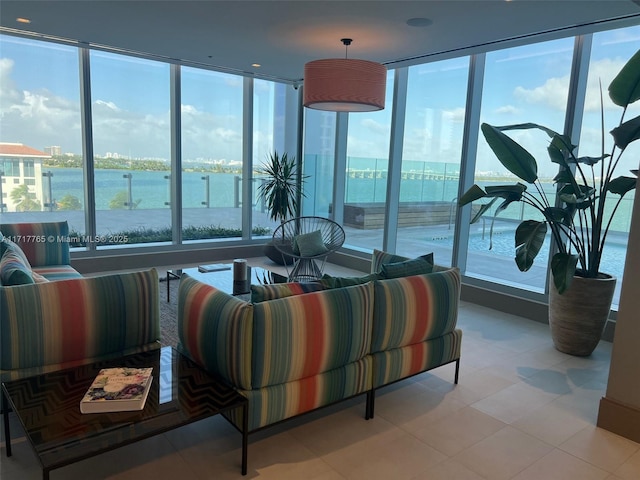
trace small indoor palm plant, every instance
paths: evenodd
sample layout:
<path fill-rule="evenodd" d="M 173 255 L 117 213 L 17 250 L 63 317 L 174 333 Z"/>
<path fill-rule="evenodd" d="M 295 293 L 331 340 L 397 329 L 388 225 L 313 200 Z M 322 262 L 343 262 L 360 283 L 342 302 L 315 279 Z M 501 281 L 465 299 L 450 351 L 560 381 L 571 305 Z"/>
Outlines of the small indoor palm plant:
<path fill-rule="evenodd" d="M 258 173 L 265 176 L 258 188 L 258 198 L 264 201 L 271 220 L 278 221 L 282 224 L 288 219 L 296 215 L 299 209 L 299 201 L 304 195 L 303 186 L 306 176 L 298 176 L 297 163 L 294 156 L 290 157 L 285 153 L 281 155 L 276 151 L 269 155 L 267 160 Z M 272 254 L 268 244 L 265 252 L 272 260 L 281 262 L 279 253 Z"/>
<path fill-rule="evenodd" d="M 625 194 L 636 188 L 636 178 L 632 176 L 614 177 L 614 172 L 627 146 L 640 137 L 640 116 L 625 121 L 626 108 L 640 98 L 640 50 L 627 63 L 609 85 L 609 95 L 612 101 L 623 109 L 619 123 L 611 132 L 613 143 L 610 153 L 605 152 L 604 106 L 601 97 L 602 135 L 602 150 L 598 156 L 575 156 L 576 146 L 568 136 L 560 134 L 546 127 L 532 123 L 503 126 L 482 125 L 481 130 L 488 144 L 498 159 L 509 171 L 534 188 L 531 192 L 525 184 L 519 182 L 514 185 L 482 187 L 474 185 L 460 199 L 459 206 L 484 198 L 491 198 L 489 202 L 482 205 L 472 222 L 476 221 L 492 207 L 496 201 L 501 201 L 495 210 L 494 218 L 514 202 L 520 202 L 536 209 L 541 214 L 542 220 L 523 220 L 515 231 L 515 261 L 520 271 L 528 271 L 540 250 L 549 227 L 555 253 L 551 261 L 553 284 L 551 294 L 564 296 L 576 278 L 594 279 L 605 276 L 600 270 L 602 253 L 613 217 Z M 559 165 L 559 172 L 554 179 L 558 198 L 557 203 L 551 203 L 538 179 L 536 159 L 523 147 L 507 135 L 505 130 L 538 129 L 546 133 L 550 139 L 547 149 L 550 161 Z M 613 208 L 605 208 L 606 202 L 613 203 Z M 611 297 L 605 311 L 608 317 Z M 604 321 L 598 335 L 598 340 L 604 326 Z M 617 199 L 606 195 L 619 195 Z M 637 169 L 632 173 L 637 177 Z"/>

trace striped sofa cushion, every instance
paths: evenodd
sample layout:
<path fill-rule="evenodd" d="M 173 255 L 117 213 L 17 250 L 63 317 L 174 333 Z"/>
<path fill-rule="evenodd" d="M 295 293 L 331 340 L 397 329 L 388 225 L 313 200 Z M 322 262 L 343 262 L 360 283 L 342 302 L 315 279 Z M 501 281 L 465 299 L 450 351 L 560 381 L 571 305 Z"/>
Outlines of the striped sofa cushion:
<path fill-rule="evenodd" d="M 37 273 L 45 278 L 50 281 L 63 280 L 75 278 L 82 278 L 82 275 L 72 267 L 69 265 L 55 265 L 51 266 L 47 266 L 37 267 L 33 268 L 33 273 Z"/>
<path fill-rule="evenodd" d="M 444 335 L 424 342 L 375 353 L 373 357 L 374 372 L 373 377 L 373 389 L 410 376 L 445 364 L 460 358 L 462 335 L 462 330 L 456 329 Z"/>
<path fill-rule="evenodd" d="M 16 242 L 24 252 L 32 267 L 36 267 L 50 265 L 70 265 L 69 242 L 64 240 L 68 239 L 69 231 L 67 220 L 59 222 L 18 223 L 10 224 L 0 224 L 0 231 L 5 236 Z"/>
<path fill-rule="evenodd" d="M 318 374 L 358 360 L 369 353 L 373 299 L 372 283 L 339 289 L 316 292 L 255 304 L 254 308 L 252 377 L 252 388 L 258 388 L 298 380 Z"/>
<path fill-rule="evenodd" d="M 380 273 L 382 269 L 383 264 L 400 262 L 408 260 L 410 258 L 399 255 L 394 254 L 376 249 L 374 249 L 372 256 L 370 273 Z"/>
<path fill-rule="evenodd" d="M 4 370 L 25 369 L 55 364 L 60 365 L 100 357 L 109 353 L 139 349 L 160 340 L 158 277 L 157 270 L 91 277 L 12 287 L 0 287 L 0 368 Z"/>
<path fill-rule="evenodd" d="M 282 384 L 275 385 L 253 390 L 241 390 L 240 392 L 248 398 L 249 431 L 251 431 L 312 410 L 365 392 L 371 389 L 372 367 L 372 357 L 368 355 L 359 360 L 321 374 Z M 228 418 L 240 429 L 242 424 L 240 409 L 235 409 L 228 413 Z"/>
<path fill-rule="evenodd" d="M 452 331 L 456 327 L 460 289 L 460 275 L 457 267 L 448 270 L 429 274 L 375 281 L 374 286 L 374 309 L 372 343 L 372 352 L 376 352 L 419 343 L 432 338 L 438 337 Z"/>
<path fill-rule="evenodd" d="M 251 300 L 253 303 L 257 303 L 285 297 L 323 290 L 325 287 L 321 282 L 288 282 L 286 283 L 281 283 L 262 285 L 251 285 Z"/>
<path fill-rule="evenodd" d="M 179 350 L 210 371 L 220 376 L 239 388 L 251 389 L 252 322 L 254 306 L 193 278 L 184 273 L 181 278 L 178 293 L 178 318 Z"/>

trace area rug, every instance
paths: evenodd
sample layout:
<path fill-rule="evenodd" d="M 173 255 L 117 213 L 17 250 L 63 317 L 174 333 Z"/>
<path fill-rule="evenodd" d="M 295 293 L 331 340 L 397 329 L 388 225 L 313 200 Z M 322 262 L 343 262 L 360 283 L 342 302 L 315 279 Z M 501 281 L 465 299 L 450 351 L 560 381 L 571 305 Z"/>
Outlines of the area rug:
<path fill-rule="evenodd" d="M 177 306 L 178 280 L 171 280 L 169 300 L 167 302 L 167 285 L 166 278 L 161 277 L 159 286 L 160 300 L 160 317 L 161 339 L 162 345 L 176 347 L 178 342 L 177 319 Z"/>

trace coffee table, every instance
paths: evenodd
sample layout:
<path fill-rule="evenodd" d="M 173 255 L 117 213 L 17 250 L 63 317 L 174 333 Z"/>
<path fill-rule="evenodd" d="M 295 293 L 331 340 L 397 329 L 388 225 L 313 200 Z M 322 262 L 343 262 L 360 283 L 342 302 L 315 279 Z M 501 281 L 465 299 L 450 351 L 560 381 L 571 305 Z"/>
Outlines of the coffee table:
<path fill-rule="evenodd" d="M 105 361 L 2 383 L 3 411 L 7 457 L 11 456 L 11 440 L 9 428 L 9 411 L 4 400 L 8 401 L 23 427 L 29 441 L 42 466 L 44 480 L 48 479 L 52 470 L 182 426 L 203 419 L 238 408 L 242 409 L 242 448 L 241 473 L 246 476 L 247 468 L 248 409 L 246 398 L 171 347 L 165 347 L 152 351 L 126 356 L 115 360 Z M 82 414 L 78 404 L 100 369 L 112 366 L 153 367 L 153 383 L 143 411 L 91 414 Z"/>
<path fill-rule="evenodd" d="M 197 267 L 191 267 L 189 268 L 167 270 L 166 280 L 167 286 L 167 302 L 170 302 L 170 283 L 171 279 L 179 279 L 184 272 L 201 282 L 214 287 L 229 294 L 233 294 L 233 269 L 211 272 L 200 272 Z M 287 281 L 287 277 L 261 267 L 248 267 L 248 271 L 247 276 L 250 280 L 249 287 L 251 284 L 268 283 L 282 283 Z M 249 293 L 237 295 L 241 298 L 250 299 Z"/>

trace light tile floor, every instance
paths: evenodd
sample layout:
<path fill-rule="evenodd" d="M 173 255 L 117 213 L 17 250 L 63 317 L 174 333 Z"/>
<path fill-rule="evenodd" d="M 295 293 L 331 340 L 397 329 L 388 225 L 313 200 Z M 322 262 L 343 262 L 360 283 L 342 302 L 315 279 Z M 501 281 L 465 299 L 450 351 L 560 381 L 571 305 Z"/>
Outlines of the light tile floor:
<path fill-rule="evenodd" d="M 364 396 L 259 432 L 250 437 L 248 478 L 336 480 L 340 479 L 489 480 L 640 479 L 640 445 L 595 426 L 599 401 L 606 390 L 611 344 L 602 342 L 590 358 L 576 358 L 557 352 L 551 344 L 547 326 L 463 302 L 459 323 L 464 332 L 460 382 L 453 386 L 454 366 L 446 366 L 387 387 L 377 393 L 375 419 L 364 421 Z M 240 479 L 240 434 L 219 416 L 51 472 L 51 480 L 101 479 Z M 16 420 L 12 415 L 14 455 L 7 459 L 0 450 L 0 477 L 4 480 L 41 479 L 39 466 Z"/>

